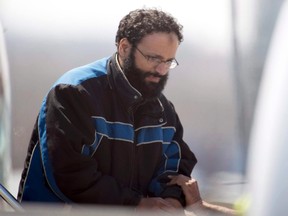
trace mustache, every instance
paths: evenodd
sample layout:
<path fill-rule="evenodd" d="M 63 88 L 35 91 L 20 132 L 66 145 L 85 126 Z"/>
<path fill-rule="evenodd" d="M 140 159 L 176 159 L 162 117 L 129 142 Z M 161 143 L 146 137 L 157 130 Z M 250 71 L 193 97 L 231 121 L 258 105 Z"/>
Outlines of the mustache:
<path fill-rule="evenodd" d="M 166 77 L 168 75 L 162 75 L 157 72 L 146 72 L 144 75 L 144 77 L 152 76 L 160 78 Z"/>

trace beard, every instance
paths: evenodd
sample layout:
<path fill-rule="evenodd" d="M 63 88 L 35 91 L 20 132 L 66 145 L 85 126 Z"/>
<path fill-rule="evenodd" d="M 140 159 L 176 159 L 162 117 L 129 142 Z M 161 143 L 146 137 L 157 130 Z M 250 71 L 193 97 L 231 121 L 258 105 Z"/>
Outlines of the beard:
<path fill-rule="evenodd" d="M 135 65 L 134 50 L 131 50 L 131 52 L 127 59 L 125 59 L 123 67 L 123 71 L 131 85 L 140 92 L 145 99 L 152 99 L 160 96 L 167 82 L 168 78 L 168 73 L 165 75 L 160 75 L 158 72 L 154 71 L 155 72 L 149 71 L 144 71 L 140 69 Z M 151 82 L 144 80 L 149 76 L 159 77 L 160 79 L 158 83 L 153 82 L 149 81 Z"/>

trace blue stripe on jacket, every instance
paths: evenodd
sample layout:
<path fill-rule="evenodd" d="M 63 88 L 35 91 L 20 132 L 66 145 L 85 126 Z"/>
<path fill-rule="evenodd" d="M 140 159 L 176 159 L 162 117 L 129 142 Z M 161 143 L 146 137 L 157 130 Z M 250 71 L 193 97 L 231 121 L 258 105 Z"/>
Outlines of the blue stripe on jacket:
<path fill-rule="evenodd" d="M 156 126 L 151 126 L 140 128 L 135 131 L 137 143 L 136 145 L 138 146 L 146 144 L 152 144 L 158 142 L 162 142 L 162 154 L 165 161 L 163 162 L 164 166 L 160 168 L 157 172 L 157 176 L 169 171 L 170 172 L 176 172 L 178 171 L 181 155 L 181 151 L 180 147 L 177 142 L 173 141 L 173 137 L 175 133 L 176 129 L 173 127 L 163 127 L 160 125 Z M 102 117 L 98 117 L 94 116 L 93 118 L 95 129 L 95 139 L 92 145 L 84 145 L 82 149 L 82 154 L 92 156 L 98 148 L 101 141 L 102 137 L 106 137 L 112 140 L 122 140 L 133 143 L 134 139 L 134 130 L 132 125 L 126 123 L 118 122 L 111 122 Z M 152 180 L 149 189 L 157 195 L 159 195 L 163 189 L 161 185 L 157 180 L 157 178 Z"/>
<path fill-rule="evenodd" d="M 95 139 L 92 145 L 84 145 L 82 149 L 82 154 L 92 156 L 95 152 L 99 146 L 100 143 L 103 136 L 109 138 L 107 139 L 116 140 L 120 140 L 133 143 L 134 139 L 134 134 L 133 125 L 125 123 L 117 122 L 110 122 L 105 119 L 106 118 L 96 116 L 92 116 L 95 127 Z"/>

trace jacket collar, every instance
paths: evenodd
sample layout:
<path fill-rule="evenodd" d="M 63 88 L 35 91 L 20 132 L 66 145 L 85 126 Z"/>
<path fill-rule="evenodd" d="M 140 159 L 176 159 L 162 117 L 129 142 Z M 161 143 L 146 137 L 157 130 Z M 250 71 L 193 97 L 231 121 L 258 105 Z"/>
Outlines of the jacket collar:
<path fill-rule="evenodd" d="M 108 80 L 109 78 L 110 87 L 116 91 L 117 95 L 121 101 L 123 106 L 129 111 L 127 112 L 131 112 L 135 113 L 135 112 L 138 108 L 139 107 L 144 107 L 149 108 L 145 110 L 151 115 L 163 115 L 164 108 L 159 98 L 156 98 L 152 100 L 144 100 L 140 92 L 133 87 L 129 82 L 126 76 L 122 70 L 118 62 L 117 58 L 117 54 L 115 53 L 110 59 L 107 66 Z"/>
<path fill-rule="evenodd" d="M 143 100 L 143 98 L 140 92 L 135 89 L 129 82 L 117 61 L 117 54 L 115 53 L 110 59 L 107 66 L 108 80 L 109 78 L 110 87 L 116 91 L 119 98 L 124 106 L 125 107 L 129 110 L 138 104 L 140 104 Z"/>

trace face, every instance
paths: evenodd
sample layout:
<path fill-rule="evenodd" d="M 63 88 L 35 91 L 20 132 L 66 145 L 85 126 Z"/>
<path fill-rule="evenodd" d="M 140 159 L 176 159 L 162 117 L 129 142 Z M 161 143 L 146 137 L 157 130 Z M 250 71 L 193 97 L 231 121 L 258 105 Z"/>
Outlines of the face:
<path fill-rule="evenodd" d="M 169 62 L 174 59 L 178 46 L 178 40 L 177 36 L 173 33 L 154 33 L 143 38 L 139 44 L 135 47 L 130 46 L 129 51 L 125 59 L 122 64 L 123 69 L 131 85 L 135 88 L 146 98 L 152 98 L 156 97 L 160 95 L 164 88 L 168 78 L 169 66 Z"/>
<path fill-rule="evenodd" d="M 168 78 L 168 73 L 164 75 L 160 75 L 158 72 L 152 71 L 145 71 L 139 68 L 135 65 L 135 50 L 130 53 L 130 54 L 126 60 L 124 61 L 124 65 L 123 69 L 125 74 L 131 85 L 135 88 L 141 93 L 144 98 L 153 98 L 159 96 L 162 91 L 163 90 Z"/>

